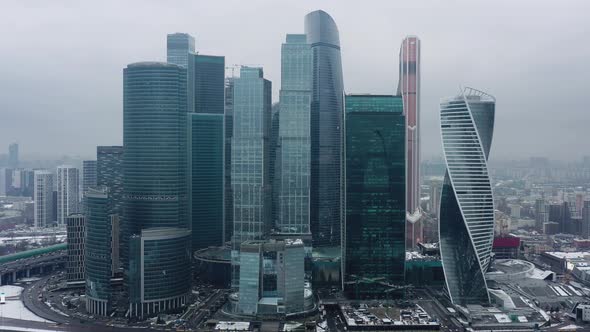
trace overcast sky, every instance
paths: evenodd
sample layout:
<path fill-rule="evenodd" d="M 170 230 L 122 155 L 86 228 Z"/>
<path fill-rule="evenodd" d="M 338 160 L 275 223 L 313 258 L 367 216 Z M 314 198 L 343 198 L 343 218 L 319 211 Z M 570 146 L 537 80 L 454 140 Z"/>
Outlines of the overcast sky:
<path fill-rule="evenodd" d="M 227 64 L 262 65 L 267 78 L 273 82 L 273 102 L 277 102 L 280 85 L 280 48 L 286 33 L 303 33 L 303 16 L 312 10 L 323 9 L 333 17 L 339 27 L 345 89 L 347 93 L 394 93 L 397 87 L 399 46 L 405 35 L 418 35 L 422 42 L 422 90 L 421 127 L 423 159 L 441 154 L 438 108 L 440 98 L 457 94 L 460 85 L 473 86 L 497 97 L 495 131 L 491 158 L 526 158 L 537 155 L 558 159 L 574 160 L 590 154 L 590 102 L 588 97 L 590 84 L 590 1 L 417 1 L 413 0 L 353 1 L 223 1 L 219 0 L 165 1 L 11 1 L 3 0 L 0 7 L 0 154 L 13 140 L 20 143 L 21 155 L 63 156 L 74 155 L 92 158 L 96 145 L 122 145 L 122 70 L 127 64 L 139 61 L 166 59 L 166 33 L 185 32 L 195 36 L 197 50 L 202 54 L 225 55 Z"/>

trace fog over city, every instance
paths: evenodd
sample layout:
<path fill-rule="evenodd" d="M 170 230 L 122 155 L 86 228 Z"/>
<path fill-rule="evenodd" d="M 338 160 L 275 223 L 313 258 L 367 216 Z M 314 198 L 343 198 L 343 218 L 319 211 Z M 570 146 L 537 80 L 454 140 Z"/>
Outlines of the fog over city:
<path fill-rule="evenodd" d="M 587 94 L 590 77 L 590 19 L 590 2 L 586 1 L 379 1 L 155 1 L 85 1 L 3 1 L 0 5 L 0 145 L 3 151 L 9 143 L 18 141 L 24 158 L 28 156 L 94 155 L 97 145 L 122 145 L 122 70 L 129 63 L 148 60 L 166 60 L 166 33 L 185 32 L 195 36 L 198 53 L 226 56 L 226 65 L 263 65 L 265 77 L 273 82 L 273 102 L 277 102 L 280 85 L 280 50 L 286 33 L 303 33 L 303 17 L 312 10 L 323 9 L 333 17 L 340 30 L 344 83 L 346 93 L 394 94 L 398 83 L 398 54 L 401 41 L 407 35 L 417 35 L 422 41 L 422 68 L 421 129 L 423 158 L 441 155 L 439 120 L 439 99 L 459 93 L 461 85 L 474 87 L 494 95 L 497 99 L 495 128 L 491 159 L 520 158 L 544 156 L 554 159 L 577 160 L 588 153 L 590 113 Z"/>

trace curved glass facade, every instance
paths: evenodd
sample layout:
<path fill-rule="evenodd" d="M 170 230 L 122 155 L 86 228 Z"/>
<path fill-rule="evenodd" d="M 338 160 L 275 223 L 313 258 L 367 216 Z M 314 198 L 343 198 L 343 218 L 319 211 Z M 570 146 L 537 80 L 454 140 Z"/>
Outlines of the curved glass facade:
<path fill-rule="evenodd" d="M 310 184 L 310 116 L 311 94 L 311 50 L 305 35 L 289 34 L 282 46 L 281 61 L 281 78 L 279 132 L 280 145 L 279 164 L 281 168 L 280 189 L 278 194 L 279 208 L 279 215 L 277 223 L 278 232 L 284 233 L 310 234 L 309 198 Z"/>
<path fill-rule="evenodd" d="M 462 95 L 441 101 L 440 113 L 443 148 L 447 167 L 441 197 L 439 230 L 441 255 L 447 288 L 452 302 L 459 305 L 490 303 L 484 275 L 488 268 L 492 249 L 494 222 L 494 208 L 491 185 L 488 173 L 487 162 L 493 133 L 495 106 L 495 99 L 491 96 L 471 88 L 467 88 L 462 91 Z"/>
<path fill-rule="evenodd" d="M 143 229 L 154 227 L 172 227 L 189 228 L 187 217 L 187 149 L 186 131 L 187 111 L 186 69 L 176 65 L 161 63 L 139 63 L 129 65 L 124 71 L 124 159 L 123 163 L 124 185 L 124 221 L 127 225 L 130 234 L 138 234 Z"/>
<path fill-rule="evenodd" d="M 129 267 L 131 280 L 129 290 L 131 316 L 147 316 L 159 313 L 166 310 L 181 307 L 187 303 L 191 282 L 191 275 L 190 258 L 191 254 L 190 239 L 190 230 L 175 228 L 154 228 L 142 231 L 140 235 L 135 235 L 130 238 L 130 258 Z"/>
<path fill-rule="evenodd" d="M 190 287 L 190 274 L 185 271 L 190 269 L 190 249 L 184 254 L 185 246 L 190 246 L 190 226 L 188 221 L 187 126 L 187 70 L 176 65 L 156 62 L 130 64 L 124 71 L 124 152 L 123 169 L 124 179 L 123 213 L 125 228 L 125 236 L 131 239 L 153 228 L 174 228 L 189 232 L 181 246 L 164 253 L 164 244 L 158 250 L 158 241 L 153 242 L 155 247 L 151 249 L 146 247 L 138 251 L 129 240 L 129 265 L 127 273 L 131 294 L 135 294 L 131 286 L 137 284 L 139 277 L 144 278 L 141 283 L 141 297 L 131 296 L 133 314 L 142 315 L 152 313 L 154 308 L 144 302 L 170 301 L 162 304 L 158 310 L 170 309 L 184 304 L 181 299 L 186 297 Z M 161 275 L 166 281 L 150 282 L 138 273 L 136 262 L 140 260 L 146 274 Z M 174 261 L 181 260 L 183 269 L 171 268 L 169 257 L 174 257 Z M 136 301 L 141 301 L 144 305 L 140 307 Z M 149 259 L 149 270 L 147 264 Z"/>
<path fill-rule="evenodd" d="M 343 105 L 343 81 L 338 28 L 332 18 L 325 12 L 320 10 L 309 13 L 305 17 L 305 33 L 307 37 L 307 43 L 311 45 L 312 57 L 312 91 L 310 119 L 311 141 L 310 219 L 314 246 L 339 246 L 341 239 L 341 230 L 343 191 L 342 139 Z"/>

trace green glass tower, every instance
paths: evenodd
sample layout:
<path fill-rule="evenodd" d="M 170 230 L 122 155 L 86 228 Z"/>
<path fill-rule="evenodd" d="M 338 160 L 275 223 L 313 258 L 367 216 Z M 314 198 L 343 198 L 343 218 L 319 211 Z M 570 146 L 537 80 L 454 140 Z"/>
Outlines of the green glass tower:
<path fill-rule="evenodd" d="M 345 241 L 343 248 L 344 288 L 351 297 L 379 297 L 386 294 L 385 290 L 404 281 L 405 255 L 405 122 L 401 97 L 386 95 L 346 95 L 345 100 L 345 129 L 346 216 L 344 227 Z"/>
<path fill-rule="evenodd" d="M 189 185 L 192 234 L 192 247 L 194 251 L 211 246 L 221 246 L 224 241 L 224 138 L 225 131 L 224 120 L 225 60 L 223 56 L 215 56 L 195 54 L 190 54 L 188 71 L 189 105 L 188 131 L 189 167 L 189 174 L 191 178 Z"/>
<path fill-rule="evenodd" d="M 142 316 L 154 314 L 159 310 L 176 308 L 185 304 L 190 288 L 190 279 L 183 270 L 170 268 L 171 262 L 162 259 L 151 262 L 149 269 L 139 270 L 131 262 L 145 262 L 149 258 L 161 256 L 169 241 L 168 235 L 160 234 L 157 229 L 165 228 L 167 234 L 183 244 L 167 248 L 165 254 L 182 260 L 182 264 L 190 271 L 190 245 L 187 160 L 187 70 L 177 65 L 157 62 L 142 62 L 128 65 L 124 72 L 124 150 L 123 171 L 124 177 L 123 216 L 129 243 L 129 266 L 126 271 L 130 297 L 130 312 L 134 315 Z M 154 235 L 149 237 L 149 246 L 133 247 L 132 239 L 147 233 Z M 165 275 L 165 283 L 146 282 L 153 275 Z"/>
<path fill-rule="evenodd" d="M 111 308 L 112 295 L 111 282 L 111 278 L 115 272 L 117 266 L 118 238 L 118 215 L 112 214 L 113 204 L 109 197 L 109 188 L 102 186 L 98 187 L 91 187 L 85 192 L 86 216 L 86 235 L 85 254 L 86 288 L 87 303 L 86 306 L 88 312 L 96 315 L 107 316 Z"/>
<path fill-rule="evenodd" d="M 224 114 L 198 113 L 188 113 L 188 122 L 189 171 L 191 178 L 189 186 L 192 226 L 192 245 L 193 251 L 211 246 L 219 246 L 223 244 L 224 226 Z"/>

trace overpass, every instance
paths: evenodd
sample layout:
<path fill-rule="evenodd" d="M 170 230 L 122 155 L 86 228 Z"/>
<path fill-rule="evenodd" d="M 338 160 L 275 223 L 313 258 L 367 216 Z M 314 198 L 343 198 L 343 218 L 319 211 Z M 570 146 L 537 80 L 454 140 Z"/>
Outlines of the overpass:
<path fill-rule="evenodd" d="M 0 285 L 12 284 L 21 278 L 26 278 L 35 275 L 41 275 L 52 271 L 59 268 L 64 268 L 67 260 L 66 251 L 66 244 L 58 244 L 52 246 L 30 250 L 14 254 L 4 256 L 0 256 Z"/>

